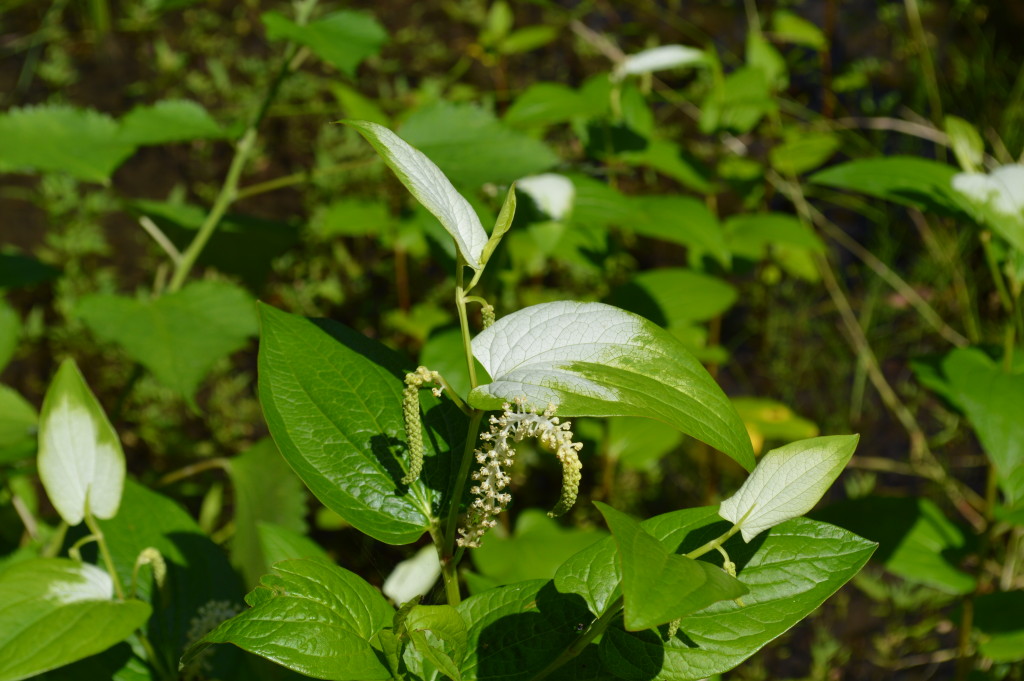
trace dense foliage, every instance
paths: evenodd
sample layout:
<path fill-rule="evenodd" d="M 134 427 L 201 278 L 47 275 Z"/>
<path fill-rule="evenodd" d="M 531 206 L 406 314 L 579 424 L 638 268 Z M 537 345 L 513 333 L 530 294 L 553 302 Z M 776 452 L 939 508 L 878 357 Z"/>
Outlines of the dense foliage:
<path fill-rule="evenodd" d="M 1021 10 L 1013 3 L 960 0 L 607 3 L 476 1 L 397 3 L 11 0 L 0 21 L 0 513 L 0 679 L 466 679 L 1018 679 L 1024 677 L 1024 84 Z"/>

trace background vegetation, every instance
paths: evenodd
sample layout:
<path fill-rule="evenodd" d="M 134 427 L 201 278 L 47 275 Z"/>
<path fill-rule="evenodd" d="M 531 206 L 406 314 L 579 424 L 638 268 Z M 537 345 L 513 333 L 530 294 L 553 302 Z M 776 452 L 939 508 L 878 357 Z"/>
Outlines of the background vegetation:
<path fill-rule="evenodd" d="M 181 504 L 231 561 L 219 593 L 235 604 L 272 561 L 271 535 L 313 542 L 340 564 L 378 585 L 417 548 L 375 545 L 311 499 L 269 442 L 256 394 L 256 299 L 299 314 L 336 319 L 459 381 L 462 361 L 447 341 L 458 334 L 451 299 L 453 250 L 437 222 L 415 204 L 354 131 L 331 122 L 352 117 L 387 124 L 431 157 L 491 222 L 511 181 L 554 172 L 572 182 L 573 200 L 565 211 L 523 186 L 519 213 L 482 285 L 499 314 L 563 297 L 612 302 L 665 326 L 701 358 L 737 404 L 757 450 L 818 433 L 861 433 L 859 450 L 820 516 L 882 544 L 869 568 L 809 619 L 727 677 L 741 679 L 1022 678 L 1021 602 L 1022 504 L 1010 481 L 1024 437 L 1024 401 L 1020 288 L 1024 267 L 1014 237 L 944 191 L 957 170 L 990 170 L 1018 159 L 1024 146 L 1024 5 L 1000 0 L 705 2 L 515 2 L 466 0 L 370 3 L 155 0 L 5 0 L 0 27 L 0 371 L 0 565 L 69 544 L 33 470 L 35 412 L 62 357 L 74 356 L 123 440 L 132 478 Z M 577 425 L 585 440 L 583 495 L 642 515 L 716 502 L 739 486 L 743 471 L 675 432 L 623 418 Z M 520 464 L 509 525 L 474 554 L 469 589 L 550 574 L 566 557 L 604 535 L 594 506 L 581 503 L 559 526 L 535 513 L 558 495 L 558 465 L 539 458 Z M 671 43 L 701 50 L 692 63 L 637 76 L 622 72 L 624 56 Z M 969 377 L 989 369 L 989 356 L 1002 368 L 997 403 L 975 410 Z M 849 164 L 882 157 L 897 164 Z M 195 234 L 213 234 L 200 251 Z"/>

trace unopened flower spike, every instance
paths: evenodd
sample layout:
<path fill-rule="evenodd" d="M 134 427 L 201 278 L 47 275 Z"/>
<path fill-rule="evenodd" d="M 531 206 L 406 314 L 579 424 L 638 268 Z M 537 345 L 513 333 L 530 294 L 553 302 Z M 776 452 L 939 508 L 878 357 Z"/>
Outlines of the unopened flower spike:
<path fill-rule="evenodd" d="M 484 304 L 482 308 L 482 324 L 484 329 L 488 328 L 494 323 L 496 319 L 494 307 L 489 304 Z"/>
<path fill-rule="evenodd" d="M 420 413 L 419 390 L 427 384 L 442 384 L 442 379 L 439 373 L 421 366 L 414 372 L 408 373 L 405 377 L 405 388 L 403 392 L 403 414 L 409 453 L 409 469 L 407 475 L 402 478 L 402 484 L 409 485 L 418 479 L 422 471 L 424 456 L 424 448 Z M 441 388 L 433 386 L 432 391 L 435 396 L 440 396 Z"/>
<path fill-rule="evenodd" d="M 506 470 L 513 464 L 516 453 L 513 444 L 529 437 L 538 439 L 542 448 L 552 452 L 559 458 L 563 469 L 563 486 L 559 501 L 548 515 L 552 518 L 569 510 L 577 498 L 581 474 L 578 453 L 583 444 L 573 442 L 570 422 L 561 423 L 554 415 L 555 406 L 551 405 L 542 413 L 526 408 L 524 398 L 517 398 L 514 405 L 505 402 L 501 416 L 490 416 L 490 430 L 479 437 L 484 443 L 475 453 L 480 468 L 471 475 L 475 484 L 470 491 L 475 497 L 468 512 L 465 527 L 459 529 L 458 545 L 465 547 L 479 547 L 482 536 L 497 523 L 495 518 L 506 508 L 512 496 L 504 491 L 511 480 Z"/>

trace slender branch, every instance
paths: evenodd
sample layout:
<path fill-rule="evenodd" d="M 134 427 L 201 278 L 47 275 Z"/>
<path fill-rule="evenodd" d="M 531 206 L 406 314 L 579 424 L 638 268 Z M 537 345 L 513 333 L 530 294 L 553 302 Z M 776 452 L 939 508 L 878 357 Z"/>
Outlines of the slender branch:
<path fill-rule="evenodd" d="M 143 228 L 153 239 L 169 257 L 176 266 L 182 257 L 180 252 L 176 247 L 153 220 L 147 216 L 143 216 L 139 218 L 140 224 Z"/>
<path fill-rule="evenodd" d="M 457 605 L 461 599 L 457 584 L 457 575 L 455 571 L 462 553 L 455 554 L 458 519 L 461 499 L 474 457 L 477 436 L 481 421 L 484 415 L 484 411 L 474 411 L 468 426 L 462 458 L 452 491 L 443 537 L 444 544 L 441 556 L 442 573 L 445 577 L 446 589 L 448 591 L 449 605 Z M 456 586 L 452 589 L 448 584 L 453 578 Z"/>
<path fill-rule="evenodd" d="M 540 681 L 545 678 L 583 652 L 590 643 L 605 631 L 615 618 L 621 613 L 623 606 L 623 597 L 620 596 L 616 601 L 609 605 L 604 614 L 592 621 L 586 630 L 556 658 L 543 669 L 532 677 L 531 681 Z"/>
<path fill-rule="evenodd" d="M 91 514 L 87 511 L 84 518 L 86 524 L 97 543 L 102 557 L 112 581 L 118 599 L 122 601 L 125 600 L 125 594 L 112 557 L 108 547 L 102 530 Z"/>
<path fill-rule="evenodd" d="M 236 201 L 246 198 L 311 181 L 315 178 L 332 174 L 360 168 L 378 161 L 379 157 L 369 158 L 343 162 L 319 169 L 304 170 L 263 182 L 240 188 L 236 193 Z"/>

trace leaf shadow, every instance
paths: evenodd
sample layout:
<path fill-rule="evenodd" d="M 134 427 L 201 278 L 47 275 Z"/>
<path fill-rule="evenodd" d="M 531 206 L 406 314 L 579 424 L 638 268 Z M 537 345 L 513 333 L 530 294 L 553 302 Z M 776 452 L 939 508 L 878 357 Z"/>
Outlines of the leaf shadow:
<path fill-rule="evenodd" d="M 583 598 L 576 594 L 562 594 L 550 580 L 538 591 L 535 599 L 524 606 L 522 612 L 500 618 L 485 627 L 479 635 L 476 654 L 478 681 L 524 681 L 531 678 L 553 661 L 578 638 L 583 629 L 593 618 Z M 549 678 L 566 679 L 601 678 L 601 663 L 596 644 L 590 644 L 577 656 L 553 673 Z"/>

